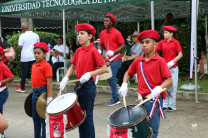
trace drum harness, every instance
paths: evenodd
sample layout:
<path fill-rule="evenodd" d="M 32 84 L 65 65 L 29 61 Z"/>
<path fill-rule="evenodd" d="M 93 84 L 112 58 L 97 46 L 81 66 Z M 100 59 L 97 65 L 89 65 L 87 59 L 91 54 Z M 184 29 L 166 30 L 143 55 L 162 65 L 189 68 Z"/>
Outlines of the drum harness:
<path fill-rule="evenodd" d="M 150 112 L 148 116 L 151 118 L 152 118 L 156 107 L 157 102 L 159 104 L 159 108 L 160 114 L 162 118 L 166 118 L 162 108 L 162 106 L 160 102 L 159 98 L 155 98 L 157 99 L 153 100 L 152 106 Z M 143 66 L 143 61 L 140 61 L 140 64 L 142 75 L 144 79 L 146 84 L 150 90 L 151 92 L 153 90 L 148 81 L 144 73 Z"/>

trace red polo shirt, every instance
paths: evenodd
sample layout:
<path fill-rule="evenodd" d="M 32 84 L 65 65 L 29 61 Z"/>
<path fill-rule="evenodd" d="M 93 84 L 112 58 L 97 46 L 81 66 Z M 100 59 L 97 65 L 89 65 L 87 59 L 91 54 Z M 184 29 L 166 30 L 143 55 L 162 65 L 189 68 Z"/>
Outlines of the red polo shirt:
<path fill-rule="evenodd" d="M 77 79 L 80 79 L 82 75 L 86 74 L 85 73 L 93 71 L 97 69 L 97 67 L 102 67 L 100 66 L 105 65 L 105 63 L 102 57 L 98 52 L 98 51 L 93 45 L 93 43 L 91 43 L 91 44 L 84 48 L 83 46 L 77 49 L 71 61 L 71 63 L 75 66 L 75 70 Z"/>
<path fill-rule="evenodd" d="M 157 51 L 162 50 L 163 56 L 163 57 L 167 63 L 172 60 L 176 58 L 178 52 L 182 51 L 181 45 L 180 45 L 179 41 L 174 38 L 172 38 L 168 43 L 166 39 L 161 40 L 157 45 L 156 50 Z M 178 63 L 176 63 L 176 64 L 171 67 L 174 68 L 178 66 Z"/>
<path fill-rule="evenodd" d="M 163 81 L 167 78 L 171 76 L 171 73 L 164 59 L 161 57 L 156 53 L 150 60 L 146 61 L 144 55 L 140 57 L 136 58 L 130 66 L 128 70 L 129 74 L 133 75 L 136 74 L 137 74 L 138 82 L 138 91 L 142 96 L 143 98 L 150 94 L 151 92 L 147 85 L 146 84 L 142 74 L 140 65 L 140 61 L 143 61 L 143 67 L 144 73 L 150 85 L 153 89 L 157 86 L 162 84 Z M 164 96 L 163 94 L 163 96 L 165 100 L 166 94 L 167 93 L 163 92 Z"/>
<path fill-rule="evenodd" d="M 47 85 L 47 78 L 49 77 L 53 77 L 53 73 L 51 65 L 45 60 L 39 64 L 36 63 L 32 65 L 31 80 L 32 78 L 32 88 L 37 88 L 42 86 Z"/>
<path fill-rule="evenodd" d="M 4 80 L 11 77 L 15 77 L 14 76 L 8 67 L 9 66 L 7 66 L 2 62 L 4 61 L 0 61 L 0 81 Z M 8 84 L 4 84 L 0 85 L 0 87 L 3 87 L 7 85 Z"/>
<path fill-rule="evenodd" d="M 125 43 L 125 42 L 120 31 L 119 31 L 113 27 L 110 31 L 107 31 L 107 29 L 103 30 L 100 35 L 100 44 L 104 45 L 106 52 L 109 50 L 113 50 L 111 51 L 118 49 L 121 45 L 121 44 Z M 113 60 L 114 61 L 119 61 L 117 60 L 122 59 L 122 55 L 120 55 Z M 112 58 L 114 56 L 113 54 Z M 109 58 L 111 58 L 110 56 Z"/>

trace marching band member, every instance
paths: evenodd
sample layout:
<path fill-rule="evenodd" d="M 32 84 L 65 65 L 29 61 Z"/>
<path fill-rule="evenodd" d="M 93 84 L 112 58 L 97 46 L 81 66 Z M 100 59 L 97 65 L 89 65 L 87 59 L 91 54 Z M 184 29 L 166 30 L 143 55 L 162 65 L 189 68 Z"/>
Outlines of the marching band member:
<path fill-rule="evenodd" d="M 156 48 L 157 51 L 162 50 L 163 56 L 163 57 L 167 63 L 167 65 L 169 68 L 170 69 L 173 81 L 173 84 L 171 88 L 167 90 L 167 96 L 163 103 L 163 110 L 167 110 L 171 111 L 176 110 L 176 94 L 178 83 L 178 63 L 177 63 L 182 57 L 182 49 L 180 44 L 179 41 L 174 38 L 174 35 L 177 30 L 175 27 L 171 26 L 163 26 L 164 30 L 164 39 L 159 42 Z"/>
<path fill-rule="evenodd" d="M 4 54 L 3 49 L 4 48 L 0 47 L 0 112 L 3 116 L 3 106 L 5 103 L 9 95 L 9 90 L 8 92 L 7 83 L 8 83 L 14 80 L 14 76 L 10 70 L 7 65 L 4 64 L 3 59 Z M 0 138 L 5 138 L 4 132 L 3 132 L 1 133 L 0 134 Z M 0 123 L 2 123 L 1 121 Z"/>
<path fill-rule="evenodd" d="M 86 23 L 82 24 L 79 24 L 75 27 L 78 33 L 78 40 L 80 45 L 82 45 L 81 47 L 77 49 L 71 61 L 71 65 L 72 64 L 67 72 L 66 76 L 65 76 L 60 84 L 60 89 L 63 90 L 66 85 L 69 78 L 73 73 L 76 69 L 76 75 L 77 79 L 80 79 L 80 83 L 82 84 L 87 82 L 93 76 L 101 74 L 107 72 L 107 68 L 105 63 L 102 57 L 99 53 L 97 49 L 93 46 L 93 43 L 91 43 L 91 39 L 92 39 L 96 32 L 96 31 L 92 25 Z M 86 85 L 82 87 L 78 90 L 76 92 L 78 96 L 78 100 L 82 107 L 87 113 L 87 116 L 85 121 L 79 127 L 79 132 L 80 138 L 95 138 L 95 133 L 93 119 L 93 114 L 94 102 L 96 94 L 96 88 L 94 80 L 92 81 L 91 81 Z M 101 67 L 98 70 L 97 67 Z M 75 89 L 76 91 L 76 87 L 75 85 Z"/>
<path fill-rule="evenodd" d="M 155 48 L 157 45 L 157 40 L 159 39 L 160 35 L 154 30 L 147 30 L 140 33 L 137 38 L 140 41 L 142 49 L 144 53 L 144 55 L 139 57 L 133 61 L 128 70 L 125 74 L 121 88 L 119 90 L 119 94 L 124 97 L 127 93 L 127 88 L 128 82 L 132 75 L 137 74 L 138 82 L 138 93 L 141 94 L 142 98 L 145 99 L 150 93 L 153 98 L 154 101 L 149 101 L 143 104 L 143 105 L 147 111 L 150 117 L 149 121 L 149 125 L 153 130 L 153 137 L 155 138 L 157 137 L 160 123 L 160 112 L 163 118 L 164 116 L 162 109 L 163 100 L 166 96 L 165 92 L 159 93 L 161 92 L 163 88 L 167 88 L 172 84 L 172 80 L 170 71 L 164 59 L 157 54 L 157 52 L 155 55 Z"/>
<path fill-rule="evenodd" d="M 125 42 L 121 33 L 121 32 L 114 28 L 114 26 L 116 23 L 116 19 L 114 15 L 109 13 L 109 14 L 106 15 L 104 21 L 104 25 L 106 29 L 101 32 L 100 37 L 100 44 L 101 48 L 105 48 L 106 52 L 106 60 L 111 62 L 110 63 L 112 72 L 112 76 L 109 80 L 108 78 L 108 82 L 111 88 L 112 94 L 112 99 L 108 102 L 105 104 L 108 106 L 112 106 L 116 105 L 120 103 L 120 101 L 117 95 L 117 85 L 116 78 L 118 71 L 122 64 L 122 55 L 119 53 L 126 47 Z"/>
<path fill-rule="evenodd" d="M 32 115 L 34 126 L 34 138 L 45 138 L 46 136 L 46 126 L 45 119 L 41 118 L 37 113 L 36 108 L 36 103 L 39 97 L 42 93 L 47 92 L 47 105 L 52 99 L 52 80 L 53 74 L 51 65 L 47 62 L 45 58 L 49 49 L 48 45 L 46 43 L 40 42 L 36 42 L 34 45 L 34 56 L 36 61 L 37 62 L 32 65 L 31 79 L 32 81 L 32 88 L 33 92 L 32 99 Z M 42 129 L 42 134 L 41 132 Z"/>

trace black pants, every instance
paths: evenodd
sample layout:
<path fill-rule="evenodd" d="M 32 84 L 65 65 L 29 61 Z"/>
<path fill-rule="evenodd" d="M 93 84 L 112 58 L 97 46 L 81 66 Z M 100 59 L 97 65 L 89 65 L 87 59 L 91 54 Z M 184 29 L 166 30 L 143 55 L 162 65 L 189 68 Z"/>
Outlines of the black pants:
<path fill-rule="evenodd" d="M 56 62 L 52 65 L 53 73 L 53 79 L 56 79 L 56 72 L 58 68 L 63 67 L 64 67 L 64 62 Z"/>
<path fill-rule="evenodd" d="M 116 82 L 121 86 L 123 82 L 124 75 L 128 69 L 131 64 L 134 60 L 126 60 L 128 61 L 124 61 L 121 66 L 118 72 L 117 77 L 118 81 Z"/>

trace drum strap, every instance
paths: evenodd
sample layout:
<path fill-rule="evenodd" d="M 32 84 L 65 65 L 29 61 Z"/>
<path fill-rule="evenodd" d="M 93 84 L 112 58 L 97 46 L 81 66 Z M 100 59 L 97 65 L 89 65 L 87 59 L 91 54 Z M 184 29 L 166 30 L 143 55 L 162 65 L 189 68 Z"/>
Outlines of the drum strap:
<path fill-rule="evenodd" d="M 113 56 L 113 57 L 109 59 L 109 58 L 106 54 L 106 57 L 109 61 L 110 62 L 114 60 L 114 59 L 120 55 L 120 53 L 117 53 L 117 54 Z"/>
<path fill-rule="evenodd" d="M 151 119 L 153 115 L 156 107 L 157 102 L 159 105 L 159 109 L 161 117 L 162 118 L 166 118 L 162 108 L 161 102 L 160 102 L 159 98 L 157 98 L 153 101 L 152 105 L 149 115 L 149 116 Z M 143 63 L 144 62 L 140 61 L 140 64 L 142 75 L 144 79 L 146 84 L 150 90 L 151 92 L 153 90 L 146 77 L 144 73 L 143 67 Z"/>

